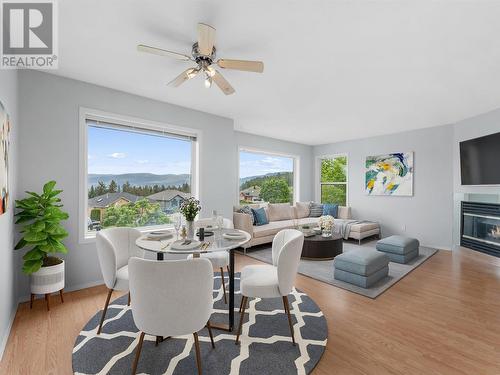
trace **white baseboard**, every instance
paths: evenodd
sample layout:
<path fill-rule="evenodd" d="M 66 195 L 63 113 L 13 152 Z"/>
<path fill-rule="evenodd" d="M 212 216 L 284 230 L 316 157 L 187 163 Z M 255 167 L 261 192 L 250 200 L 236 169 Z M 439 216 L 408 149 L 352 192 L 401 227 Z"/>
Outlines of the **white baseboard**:
<path fill-rule="evenodd" d="M 64 288 L 64 292 L 69 292 L 88 288 L 104 284 L 104 282 L 101 278 L 101 280 L 80 284 L 69 286 Z M 30 300 L 30 296 L 26 295 L 19 298 L 19 303 L 26 302 Z"/>
<path fill-rule="evenodd" d="M 454 250 L 452 248 L 448 246 L 432 245 L 425 244 L 421 244 L 421 246 L 435 249 L 440 250 L 445 250 L 450 251 Z"/>
<path fill-rule="evenodd" d="M 12 327 L 14 321 L 18 306 L 18 304 L 16 304 L 13 308 L 11 315 L 9 319 L 8 325 L 1 339 L 0 346 L 0 361 L 2 360 L 5 349 L 9 338 Z"/>

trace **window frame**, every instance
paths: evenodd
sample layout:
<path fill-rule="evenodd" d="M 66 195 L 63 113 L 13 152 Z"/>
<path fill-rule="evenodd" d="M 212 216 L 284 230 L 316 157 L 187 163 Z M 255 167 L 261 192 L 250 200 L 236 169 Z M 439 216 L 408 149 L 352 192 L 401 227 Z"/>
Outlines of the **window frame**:
<path fill-rule="evenodd" d="M 346 205 L 348 208 L 349 204 L 349 157 L 348 153 L 335 153 L 337 154 L 318 155 L 316 156 L 315 179 L 315 201 L 321 203 L 321 187 L 324 185 L 346 185 Z M 334 159 L 340 157 L 346 157 L 346 182 L 321 182 L 321 161 L 325 159 Z"/>
<path fill-rule="evenodd" d="M 240 154 L 241 152 L 245 152 L 257 154 L 262 154 L 270 156 L 274 156 L 290 158 L 293 160 L 293 196 L 291 205 L 293 205 L 299 200 L 300 194 L 300 156 L 293 154 L 271 151 L 264 149 L 257 148 L 238 145 L 237 164 L 237 184 L 236 201 L 239 206 L 240 199 L 239 201 L 240 193 L 240 165 L 241 161 Z"/>
<path fill-rule="evenodd" d="M 87 119 L 118 124 L 132 127 L 136 129 L 152 130 L 166 132 L 187 137 L 195 137 L 197 141 L 192 141 L 191 154 L 191 195 L 200 199 L 199 156 L 200 145 L 202 138 L 202 130 L 177 126 L 165 123 L 147 120 L 119 114 L 106 112 L 94 109 L 83 107 L 79 107 L 79 189 L 78 228 L 78 242 L 82 244 L 95 242 L 96 234 L 87 232 L 88 179 L 88 130 Z M 150 232 L 156 230 L 160 227 L 171 227 L 172 225 L 160 226 L 138 227 L 135 228 L 144 233 Z"/>

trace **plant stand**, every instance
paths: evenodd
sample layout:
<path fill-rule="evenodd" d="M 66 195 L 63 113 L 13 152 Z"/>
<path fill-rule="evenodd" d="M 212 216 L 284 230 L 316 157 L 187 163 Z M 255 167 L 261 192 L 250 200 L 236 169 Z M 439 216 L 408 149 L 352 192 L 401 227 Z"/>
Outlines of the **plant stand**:
<path fill-rule="evenodd" d="M 46 303 L 47 309 L 47 311 L 50 311 L 50 297 L 51 293 L 44 294 Z M 32 309 L 34 300 L 35 300 L 35 295 L 37 294 L 31 293 L 30 304 L 30 309 Z M 63 293 L 63 289 L 59 290 L 60 300 L 61 298 L 61 303 L 64 303 Z"/>

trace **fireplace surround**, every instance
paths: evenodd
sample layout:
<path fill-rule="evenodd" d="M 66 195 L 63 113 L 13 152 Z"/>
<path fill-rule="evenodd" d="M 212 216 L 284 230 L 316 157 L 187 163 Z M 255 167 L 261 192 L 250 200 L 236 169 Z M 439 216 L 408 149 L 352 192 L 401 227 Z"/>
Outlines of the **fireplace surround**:
<path fill-rule="evenodd" d="M 492 255 L 500 258 L 500 204 L 490 203 L 469 202 L 461 201 L 461 235 L 460 242 L 461 246 Z"/>

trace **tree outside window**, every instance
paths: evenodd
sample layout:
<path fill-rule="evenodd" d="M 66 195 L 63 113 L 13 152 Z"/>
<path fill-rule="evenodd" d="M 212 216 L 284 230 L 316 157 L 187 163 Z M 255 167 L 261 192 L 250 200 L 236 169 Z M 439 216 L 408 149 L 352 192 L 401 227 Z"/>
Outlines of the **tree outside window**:
<path fill-rule="evenodd" d="M 347 156 L 337 156 L 333 157 L 321 158 L 321 177 L 320 181 L 321 203 L 331 203 L 345 206 L 347 203 Z"/>

